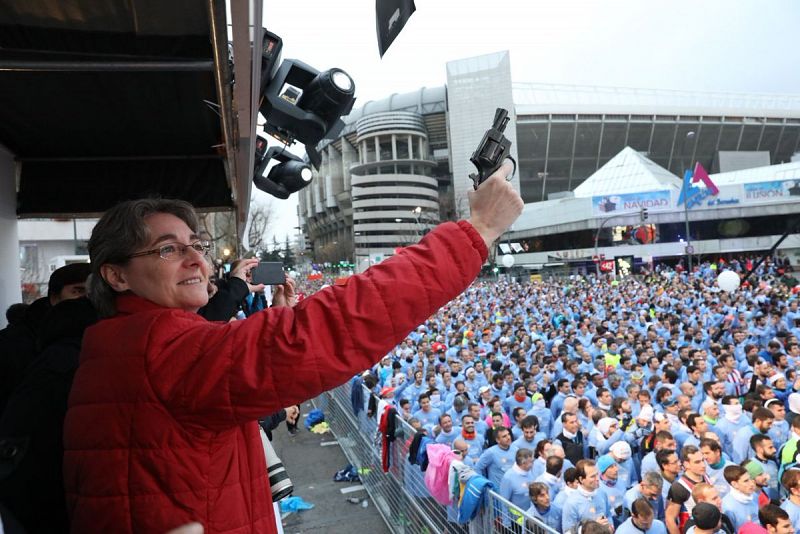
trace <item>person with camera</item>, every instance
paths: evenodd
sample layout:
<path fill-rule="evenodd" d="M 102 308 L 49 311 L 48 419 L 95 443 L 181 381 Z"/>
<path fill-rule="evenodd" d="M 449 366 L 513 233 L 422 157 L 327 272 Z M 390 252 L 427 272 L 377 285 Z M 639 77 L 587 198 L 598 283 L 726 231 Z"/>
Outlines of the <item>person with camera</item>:
<path fill-rule="evenodd" d="M 247 320 L 221 323 L 207 321 L 195 313 L 208 301 L 208 244 L 199 239 L 195 211 L 185 201 L 141 200 L 124 202 L 107 211 L 94 228 L 89 244 L 92 269 L 88 294 L 102 319 L 87 330 L 65 421 L 64 479 L 73 532 L 163 532 L 196 520 L 209 532 L 276 532 L 276 526 L 257 418 L 309 399 L 370 367 L 441 306 L 464 291 L 477 276 L 492 244 L 522 212 L 522 199 L 505 178 L 513 170 L 509 162 L 470 195 L 471 220 L 442 224 L 414 245 L 342 284 L 325 288 L 293 307 L 273 307 L 251 315 Z M 294 289 L 287 283 L 282 296 L 291 300 Z"/>

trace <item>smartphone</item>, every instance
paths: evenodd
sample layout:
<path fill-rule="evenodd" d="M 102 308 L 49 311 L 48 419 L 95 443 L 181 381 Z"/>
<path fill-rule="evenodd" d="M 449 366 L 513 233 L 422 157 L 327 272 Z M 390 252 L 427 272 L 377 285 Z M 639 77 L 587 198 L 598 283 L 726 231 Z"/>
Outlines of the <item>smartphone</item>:
<path fill-rule="evenodd" d="M 284 284 L 286 280 L 282 262 L 260 262 L 251 272 L 253 284 L 278 285 Z"/>

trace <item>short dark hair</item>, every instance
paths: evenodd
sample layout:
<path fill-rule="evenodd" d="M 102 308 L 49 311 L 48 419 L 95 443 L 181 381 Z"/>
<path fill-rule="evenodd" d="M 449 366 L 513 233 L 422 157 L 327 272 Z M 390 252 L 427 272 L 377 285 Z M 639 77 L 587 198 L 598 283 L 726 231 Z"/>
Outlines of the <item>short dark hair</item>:
<path fill-rule="evenodd" d="M 774 419 L 775 417 L 771 410 L 767 408 L 762 407 L 758 407 L 753 411 L 752 420 L 759 420 L 763 421 L 770 420 Z"/>
<path fill-rule="evenodd" d="M 639 517 L 651 517 L 654 513 L 653 507 L 646 498 L 640 497 L 633 502 L 631 507 L 631 511 L 632 515 Z"/>
<path fill-rule="evenodd" d="M 656 452 L 656 461 L 659 468 L 663 470 L 663 466 L 667 465 L 669 457 L 676 454 L 676 451 L 673 449 L 664 449 Z"/>
<path fill-rule="evenodd" d="M 777 527 L 779 519 L 780 520 L 790 521 L 790 517 L 786 511 L 780 507 L 773 504 L 767 504 L 760 508 L 758 513 L 759 521 L 764 527 L 769 526 Z"/>
<path fill-rule="evenodd" d="M 539 495 L 547 492 L 549 495 L 549 489 L 547 485 L 541 482 L 534 482 L 529 485 L 529 497 L 532 499 Z"/>
<path fill-rule="evenodd" d="M 199 223 L 193 207 L 187 202 L 180 200 L 158 199 L 139 199 L 120 203 L 105 212 L 93 229 L 88 245 L 88 250 L 91 262 L 91 274 L 87 283 L 87 295 L 101 317 L 109 317 L 116 313 L 116 291 L 103 279 L 100 271 L 103 265 L 109 264 L 124 265 L 130 260 L 129 256 L 148 243 L 151 237 L 145 219 L 151 215 L 162 213 L 173 215 L 184 221 L 193 232 L 198 233 Z"/>
<path fill-rule="evenodd" d="M 495 429 L 494 430 L 494 434 L 495 438 L 499 438 L 501 433 L 505 432 L 510 433 L 510 429 L 504 426 L 501 426 Z"/>
<path fill-rule="evenodd" d="M 756 447 L 761 445 L 764 442 L 773 439 L 769 436 L 764 434 L 754 434 L 749 441 L 751 449 L 755 452 Z"/>
<path fill-rule="evenodd" d="M 576 482 L 578 477 L 578 473 L 577 469 L 573 466 L 568 468 L 564 471 L 563 478 L 565 483 L 572 483 Z"/>
<path fill-rule="evenodd" d="M 559 456 L 551 455 L 546 460 L 546 472 L 552 475 L 557 476 L 561 471 L 563 467 L 564 459 Z"/>
<path fill-rule="evenodd" d="M 538 430 L 539 428 L 539 422 L 537 417 L 533 415 L 529 415 L 522 419 L 521 424 L 522 429 L 533 427 Z"/>
<path fill-rule="evenodd" d="M 697 446 L 691 445 L 685 445 L 681 450 L 681 461 L 684 462 L 688 461 L 689 455 L 691 455 L 700 452 Z"/>
<path fill-rule="evenodd" d="M 594 460 L 588 459 L 580 459 L 575 465 L 577 472 L 577 479 L 579 480 L 586 477 L 586 467 L 594 467 L 596 464 Z"/>
<path fill-rule="evenodd" d="M 725 479 L 730 485 L 735 481 L 737 481 L 744 475 L 748 473 L 746 469 L 739 465 L 730 465 L 725 467 L 723 473 Z"/>
<path fill-rule="evenodd" d="M 688 427 L 693 431 L 696 426 L 696 424 L 698 419 L 702 419 L 702 416 L 696 413 L 692 413 L 688 415 L 686 422 Z"/>

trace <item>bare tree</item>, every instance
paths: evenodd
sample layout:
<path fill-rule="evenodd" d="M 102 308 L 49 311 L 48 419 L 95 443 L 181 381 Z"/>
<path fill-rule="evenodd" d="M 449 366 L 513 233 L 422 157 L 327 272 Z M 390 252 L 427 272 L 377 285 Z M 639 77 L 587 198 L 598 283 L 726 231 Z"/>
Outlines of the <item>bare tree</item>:
<path fill-rule="evenodd" d="M 234 250 L 236 249 L 236 226 L 234 214 L 231 210 L 224 212 L 207 212 L 198 214 L 200 226 L 200 236 L 205 239 L 211 242 L 215 249 L 220 250 L 227 248 Z"/>
<path fill-rule="evenodd" d="M 336 263 L 343 260 L 349 260 L 353 258 L 354 248 L 353 239 L 346 235 L 344 238 L 334 242 L 329 243 L 323 246 L 315 247 L 314 253 L 314 257 L 317 262 L 322 263 L 327 262 L 332 263 Z"/>
<path fill-rule="evenodd" d="M 273 220 L 273 212 L 271 208 L 271 204 L 264 204 L 251 202 L 249 212 L 248 246 L 252 250 L 265 250 L 267 247 L 266 239 Z"/>
<path fill-rule="evenodd" d="M 228 211 L 224 212 L 199 213 L 200 233 L 203 238 L 209 240 L 213 244 L 215 253 L 219 257 L 221 257 L 221 251 L 227 248 L 233 253 L 239 249 L 236 227 L 236 222 L 233 212 Z M 265 250 L 267 246 L 266 240 L 273 218 L 271 203 L 264 204 L 256 202 L 251 202 L 249 209 L 248 243 L 250 250 Z"/>

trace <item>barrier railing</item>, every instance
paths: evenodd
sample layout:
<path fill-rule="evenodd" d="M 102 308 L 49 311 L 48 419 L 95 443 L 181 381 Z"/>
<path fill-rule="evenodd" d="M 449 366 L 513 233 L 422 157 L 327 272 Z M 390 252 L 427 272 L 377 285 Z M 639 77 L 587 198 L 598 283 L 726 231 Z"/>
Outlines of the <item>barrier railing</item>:
<path fill-rule="evenodd" d="M 436 533 L 459 534 L 511 533 L 528 534 L 558 534 L 556 530 L 551 529 L 493 492 L 489 491 L 488 504 L 478 517 L 467 525 L 460 525 L 456 522 L 457 512 L 454 506 L 442 506 L 431 497 L 424 482 L 424 475 L 420 468 L 408 462 L 408 449 L 416 431 L 398 416 L 395 423 L 395 440 L 389 444 L 389 469 L 384 473 L 382 466 L 382 448 L 377 430 L 378 424 L 375 418 L 367 417 L 365 409 L 355 416 L 351 402 L 351 387 L 348 383 L 322 394 L 314 402 L 316 407 L 324 411 L 329 425 L 349 462 L 357 469 L 361 481 L 388 527 L 396 534 L 432 534 Z M 364 398 L 368 398 L 369 392 L 365 387 Z"/>

